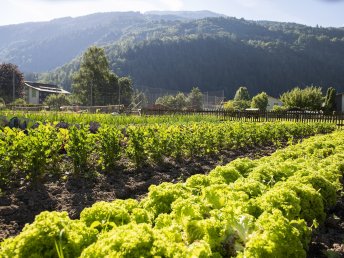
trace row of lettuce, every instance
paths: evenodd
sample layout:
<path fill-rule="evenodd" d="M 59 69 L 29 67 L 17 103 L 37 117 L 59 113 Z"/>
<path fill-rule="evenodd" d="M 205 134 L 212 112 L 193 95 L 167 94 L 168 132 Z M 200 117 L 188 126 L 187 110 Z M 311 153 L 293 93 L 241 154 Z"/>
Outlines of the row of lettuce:
<path fill-rule="evenodd" d="M 48 175 L 60 173 L 62 169 L 72 171 L 71 175 L 92 175 L 97 171 L 112 171 L 120 162 L 129 163 L 141 166 L 147 163 L 156 163 L 163 162 L 165 158 L 179 159 L 215 154 L 222 150 L 230 150 L 260 145 L 275 144 L 285 141 L 301 138 L 318 133 L 327 133 L 336 129 L 333 124 L 320 123 L 308 124 L 286 122 L 254 123 L 226 122 L 219 123 L 204 122 L 175 125 L 163 124 L 155 124 L 143 126 L 111 127 L 103 124 L 96 133 L 89 133 L 89 126 L 76 126 L 66 129 L 57 127 L 52 124 L 40 125 L 36 128 L 23 131 L 19 129 L 6 127 L 0 131 L 0 184 L 5 185 L 22 178 L 29 180 L 35 180 Z"/>
<path fill-rule="evenodd" d="M 70 220 L 66 212 L 43 212 L 16 237 L 7 239 L 1 244 L 0 257 L 305 257 L 312 230 L 324 221 L 327 211 L 335 205 L 338 192 L 341 188 L 340 179 L 344 170 L 344 131 L 338 131 L 328 135 L 316 136 L 276 152 L 271 156 L 256 160 L 238 159 L 224 166 L 217 167 L 207 175 L 195 175 L 187 179 L 185 183 L 163 183 L 157 186 L 151 186 L 147 196 L 140 201 L 130 199 L 96 203 L 91 207 L 83 210 L 79 220 Z"/>

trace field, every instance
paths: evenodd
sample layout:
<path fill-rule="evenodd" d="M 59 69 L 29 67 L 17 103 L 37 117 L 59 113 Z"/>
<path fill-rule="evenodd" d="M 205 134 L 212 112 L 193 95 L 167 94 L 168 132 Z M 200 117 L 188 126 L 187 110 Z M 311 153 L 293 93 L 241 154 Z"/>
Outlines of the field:
<path fill-rule="evenodd" d="M 215 116 L 194 116 L 130 117 L 102 115 L 43 113 L 30 114 L 18 113 L 1 113 L 3 124 L 0 128 L 0 180 L 1 192 L 0 227 L 4 240 L 1 244 L 0 257 L 184 257 L 307 257 L 319 257 L 317 243 L 321 244 L 325 226 L 332 222 L 337 227 L 341 221 L 335 217 L 340 209 L 341 176 L 344 170 L 344 132 L 335 130 L 335 125 L 324 123 L 299 123 L 285 122 L 251 123 L 221 121 Z M 26 128 L 10 128 L 5 125 L 14 115 L 31 122 Z M 330 245 L 341 240 L 336 233 L 326 244 Z M 339 255 L 344 253 L 327 250 Z"/>

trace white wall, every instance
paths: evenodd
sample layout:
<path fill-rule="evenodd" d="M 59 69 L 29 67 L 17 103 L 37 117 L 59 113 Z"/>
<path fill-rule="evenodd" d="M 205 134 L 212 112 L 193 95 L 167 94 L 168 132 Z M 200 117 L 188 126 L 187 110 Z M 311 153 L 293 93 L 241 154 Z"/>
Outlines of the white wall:
<path fill-rule="evenodd" d="M 39 91 L 36 90 L 29 87 L 28 95 L 28 99 L 27 97 L 29 104 L 39 104 Z M 36 93 L 35 96 L 33 96 L 34 92 Z"/>

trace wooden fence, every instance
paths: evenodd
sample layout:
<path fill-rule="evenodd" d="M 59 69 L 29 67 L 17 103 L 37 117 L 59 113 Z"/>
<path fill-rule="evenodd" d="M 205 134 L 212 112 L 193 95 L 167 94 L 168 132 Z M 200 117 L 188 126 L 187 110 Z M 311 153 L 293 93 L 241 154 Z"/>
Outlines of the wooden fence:
<path fill-rule="evenodd" d="M 344 113 L 330 114 L 326 114 L 319 112 L 295 111 L 237 111 L 215 110 L 164 110 L 160 109 L 156 110 L 150 109 L 141 109 L 141 115 L 213 115 L 217 116 L 220 120 L 241 121 L 263 122 L 272 121 L 285 121 L 306 122 L 304 123 L 313 122 L 325 122 L 334 123 L 338 126 L 344 126 Z"/>
<path fill-rule="evenodd" d="M 105 106 L 64 106 L 60 107 L 60 110 L 63 111 L 83 112 L 98 113 L 96 112 L 105 113 L 114 113 L 112 112 L 120 113 L 124 111 L 124 105 L 109 105 Z"/>
<path fill-rule="evenodd" d="M 17 111 L 36 111 L 49 110 L 49 106 L 43 105 L 39 105 L 30 104 L 26 105 L 9 105 L 3 106 L 0 110 L 5 110 L 7 109 Z"/>

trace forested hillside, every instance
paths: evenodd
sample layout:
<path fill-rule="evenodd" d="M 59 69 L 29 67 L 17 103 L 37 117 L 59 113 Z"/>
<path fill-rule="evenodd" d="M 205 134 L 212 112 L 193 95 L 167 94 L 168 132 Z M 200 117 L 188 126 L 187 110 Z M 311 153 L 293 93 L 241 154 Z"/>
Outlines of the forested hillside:
<path fill-rule="evenodd" d="M 330 86 L 335 87 L 338 92 L 344 91 L 344 39 L 344 28 L 333 28 L 311 27 L 298 24 L 263 21 L 254 21 L 225 17 L 204 11 L 196 13 L 190 12 L 150 12 L 145 14 L 133 13 L 122 13 L 122 18 L 104 18 L 107 14 L 99 14 L 73 19 L 69 18 L 54 21 L 58 24 L 64 22 L 70 32 L 74 26 L 67 25 L 69 21 L 73 21 L 76 27 L 83 27 L 81 34 L 85 37 L 85 41 L 72 41 L 67 38 L 60 45 L 67 44 L 84 46 L 77 51 L 57 51 L 59 57 L 53 58 L 54 52 L 50 50 L 48 57 L 43 54 L 42 49 L 50 44 L 41 41 L 42 46 L 34 45 L 38 52 L 37 56 L 47 63 L 53 63 L 48 69 L 64 62 L 58 58 L 73 60 L 50 73 L 46 73 L 39 76 L 41 80 L 59 83 L 67 89 L 71 86 L 70 75 L 79 67 L 79 57 L 84 49 L 93 43 L 104 46 L 112 69 L 120 76 L 131 76 L 135 86 L 140 86 L 188 91 L 197 85 L 202 91 L 225 90 L 226 97 L 232 97 L 236 89 L 244 84 L 252 95 L 262 91 L 276 96 L 296 86 L 317 85 L 325 89 Z M 84 21 L 85 25 L 81 25 L 77 20 Z M 24 54 L 15 58 L 23 58 Z M 26 67 L 34 67 L 28 63 Z M 57 43 L 52 40 L 51 45 Z M 26 52 L 25 48 L 20 51 Z"/>
<path fill-rule="evenodd" d="M 154 12 L 143 14 L 136 12 L 119 12 L 99 13 L 75 18 L 67 17 L 45 22 L 26 23 L 16 25 L 0 26 L 0 62 L 8 62 L 15 63 L 19 68 L 25 72 L 41 72 L 50 70 L 62 65 L 79 55 L 88 47 L 93 44 L 102 45 L 112 43 L 118 40 L 129 30 L 133 27 L 138 26 L 149 23 L 163 19 L 167 21 L 184 20 L 188 20 L 198 18 L 221 16 L 218 14 L 206 11 L 200 11 L 198 12 L 181 12 L 179 16 L 176 12 Z"/>
<path fill-rule="evenodd" d="M 332 86 L 336 87 L 339 91 L 344 90 L 344 59 L 344 30 L 338 29 L 313 28 L 295 24 L 291 24 L 267 22 L 254 22 L 230 18 L 213 18 L 180 23 L 163 31 L 155 31 L 155 36 L 152 32 L 149 39 L 138 42 L 111 46 L 107 49 L 113 69 L 120 74 L 131 74 L 136 84 L 170 89 L 189 90 L 194 86 L 198 86 L 204 91 L 224 89 L 227 96 L 231 96 L 240 85 L 245 85 L 253 95 L 263 90 L 276 97 L 282 92 L 296 86 L 303 86 L 312 84 L 325 87 Z"/>

